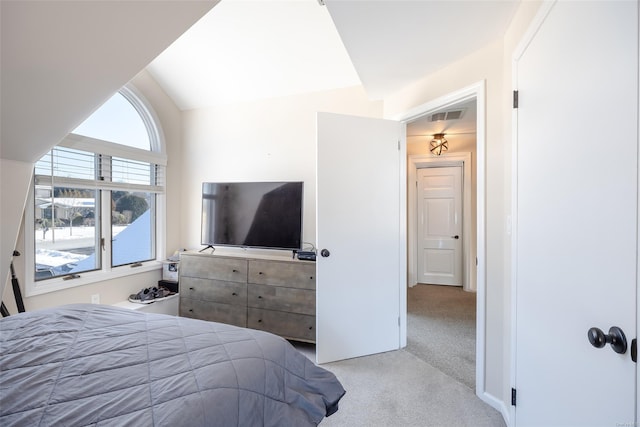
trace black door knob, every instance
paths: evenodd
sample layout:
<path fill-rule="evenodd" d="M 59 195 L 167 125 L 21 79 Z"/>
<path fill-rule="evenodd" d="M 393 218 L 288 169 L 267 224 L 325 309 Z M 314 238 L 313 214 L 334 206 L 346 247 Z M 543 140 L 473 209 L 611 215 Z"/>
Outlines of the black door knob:
<path fill-rule="evenodd" d="M 329 250 L 325 249 L 322 249 L 320 253 L 322 257 L 329 257 L 330 255 L 330 254 Z"/>
<path fill-rule="evenodd" d="M 609 333 L 605 335 L 602 330 L 596 327 L 593 327 L 588 330 L 588 337 L 589 341 L 595 348 L 603 348 L 607 343 L 611 344 L 612 349 L 617 353 L 622 354 L 626 353 L 627 347 L 627 342 L 625 334 L 619 327 L 614 326 L 609 329 Z"/>
<path fill-rule="evenodd" d="M 451 236 L 452 238 L 457 240 L 458 238 L 459 240 L 459 235 L 454 235 L 456 236 Z"/>

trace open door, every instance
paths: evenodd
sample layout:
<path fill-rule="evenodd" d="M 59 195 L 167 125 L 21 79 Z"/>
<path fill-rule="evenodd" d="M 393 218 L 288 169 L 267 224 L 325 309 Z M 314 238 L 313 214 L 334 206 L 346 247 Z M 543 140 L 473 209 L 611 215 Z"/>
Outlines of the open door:
<path fill-rule="evenodd" d="M 317 239 L 319 252 L 317 262 L 317 335 L 316 352 L 318 364 L 398 349 L 400 345 L 400 289 L 407 281 L 400 281 L 405 262 L 401 260 L 405 233 L 401 219 L 401 184 L 405 178 L 400 176 L 404 133 L 399 122 L 326 113 L 317 113 Z"/>
<path fill-rule="evenodd" d="M 530 40 L 524 40 L 522 52 L 515 58 L 518 91 L 514 260 L 516 341 L 514 398 L 516 426 L 576 426 L 637 425 L 636 363 L 632 360 L 632 340 L 636 338 L 638 272 L 638 2 L 583 2 L 560 1 L 544 6 Z M 626 345 L 622 343 L 622 333 L 626 334 Z"/>

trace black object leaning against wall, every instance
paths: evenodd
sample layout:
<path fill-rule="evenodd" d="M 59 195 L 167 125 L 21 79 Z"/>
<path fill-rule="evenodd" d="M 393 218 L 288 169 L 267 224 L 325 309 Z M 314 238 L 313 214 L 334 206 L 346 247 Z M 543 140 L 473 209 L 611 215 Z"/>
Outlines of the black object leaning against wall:
<path fill-rule="evenodd" d="M 11 277 L 12 286 L 18 312 L 25 312 L 23 300 L 17 277 L 14 269 L 13 260 L 10 265 Z M 0 313 L 4 318 L 10 315 L 3 301 L 0 305 Z M 20 256 L 20 253 L 14 249 L 13 257 Z"/>

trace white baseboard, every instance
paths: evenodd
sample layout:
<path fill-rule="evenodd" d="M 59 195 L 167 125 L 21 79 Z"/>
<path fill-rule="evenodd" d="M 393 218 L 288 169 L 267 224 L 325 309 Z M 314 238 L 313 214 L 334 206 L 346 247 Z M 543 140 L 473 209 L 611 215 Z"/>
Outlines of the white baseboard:
<path fill-rule="evenodd" d="M 481 392 L 478 396 L 481 400 L 501 413 L 505 422 L 508 427 L 511 425 L 511 413 L 510 408 L 506 406 L 505 402 L 486 392 Z"/>

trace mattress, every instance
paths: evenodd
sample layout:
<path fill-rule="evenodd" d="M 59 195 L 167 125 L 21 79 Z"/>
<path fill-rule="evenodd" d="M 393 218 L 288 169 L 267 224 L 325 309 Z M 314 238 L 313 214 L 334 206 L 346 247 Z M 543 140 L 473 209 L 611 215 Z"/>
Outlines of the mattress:
<path fill-rule="evenodd" d="M 338 402 L 345 392 L 340 382 L 331 372 L 314 364 L 285 340 L 270 333 L 200 320 L 134 311 L 110 306 L 81 304 L 18 314 L 0 320 L 0 426 L 58 425 L 73 426 L 89 425 L 106 426 L 138 425 L 153 426 L 314 426 L 338 409 Z"/>

